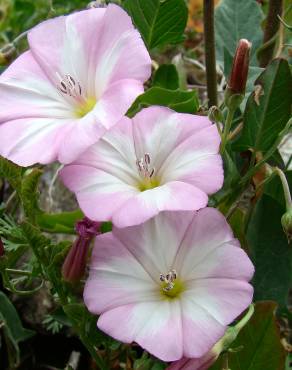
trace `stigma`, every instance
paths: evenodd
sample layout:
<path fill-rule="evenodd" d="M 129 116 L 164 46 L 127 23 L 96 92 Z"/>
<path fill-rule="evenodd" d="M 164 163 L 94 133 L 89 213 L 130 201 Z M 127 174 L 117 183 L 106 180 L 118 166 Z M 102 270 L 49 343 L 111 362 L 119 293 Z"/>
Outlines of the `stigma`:
<path fill-rule="evenodd" d="M 165 275 L 164 274 L 160 274 L 160 281 L 165 283 L 166 284 L 163 288 L 163 291 L 168 292 L 172 290 L 174 288 L 175 284 L 175 280 L 177 279 L 177 275 L 176 270 L 172 269 L 170 272 Z"/>

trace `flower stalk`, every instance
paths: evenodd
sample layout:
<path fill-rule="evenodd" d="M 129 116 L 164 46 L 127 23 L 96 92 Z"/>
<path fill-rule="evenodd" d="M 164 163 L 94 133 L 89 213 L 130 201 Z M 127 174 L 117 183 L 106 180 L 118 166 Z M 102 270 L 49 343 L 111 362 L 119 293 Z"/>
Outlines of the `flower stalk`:
<path fill-rule="evenodd" d="M 263 47 L 260 52 L 259 59 L 261 67 L 266 67 L 269 63 L 272 60 L 277 37 L 276 36 L 279 30 L 280 24 L 279 16 L 282 14 L 283 0 L 270 0 L 269 3 L 268 16 L 267 14 L 266 24 L 264 32 Z"/>
<path fill-rule="evenodd" d="M 281 221 L 283 229 L 287 237 L 289 244 L 292 240 L 292 200 L 289 185 L 286 177 L 284 173 L 280 168 L 276 167 L 275 171 L 278 175 L 281 181 L 285 199 L 286 207 L 286 213 L 282 216 Z"/>
<path fill-rule="evenodd" d="M 214 0 L 204 0 L 204 27 L 205 49 L 205 54 L 207 82 L 208 103 L 209 107 L 217 104 L 217 79 L 216 66 L 215 43 L 214 20 Z"/>

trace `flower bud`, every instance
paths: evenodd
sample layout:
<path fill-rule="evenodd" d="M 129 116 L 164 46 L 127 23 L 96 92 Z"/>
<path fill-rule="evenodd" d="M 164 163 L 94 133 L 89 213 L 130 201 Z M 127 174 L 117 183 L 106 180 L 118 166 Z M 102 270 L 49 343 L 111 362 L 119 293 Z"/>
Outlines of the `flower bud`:
<path fill-rule="evenodd" d="M 240 39 L 238 44 L 233 61 L 231 73 L 228 85 L 226 89 L 224 98 L 226 106 L 230 109 L 235 110 L 241 103 L 244 97 L 248 74 L 249 64 L 249 59 L 251 44 L 248 40 L 244 39 Z"/>
<path fill-rule="evenodd" d="M 288 241 L 288 243 L 290 243 L 292 239 L 292 208 L 291 208 L 282 216 L 281 221 L 283 229 L 287 237 Z"/>
<path fill-rule="evenodd" d="M 0 51 L 0 65 L 5 65 L 9 63 L 13 60 L 14 56 L 15 56 L 16 50 L 15 46 L 12 44 L 8 44 L 1 48 Z"/>
<path fill-rule="evenodd" d="M 216 106 L 212 106 L 209 110 L 208 115 L 208 117 L 212 122 L 221 123 L 224 121 L 224 118 L 222 113 L 220 109 Z"/>
<path fill-rule="evenodd" d="M 4 246 L 2 241 L 0 237 L 0 259 L 3 255 L 4 257 L 5 249 L 4 251 Z"/>
<path fill-rule="evenodd" d="M 89 246 L 94 236 L 100 233 L 100 228 L 101 224 L 97 222 L 92 221 L 86 217 L 82 220 L 77 222 L 75 228 L 78 236 L 68 253 L 63 264 L 62 269 L 62 275 L 64 280 L 71 283 L 77 282 L 81 279 L 85 272 L 86 265 Z"/>
<path fill-rule="evenodd" d="M 232 69 L 229 81 L 228 88 L 235 94 L 244 94 L 245 92 L 246 85 L 248 73 L 251 44 L 248 40 L 244 39 L 240 39 L 238 44 L 233 61 Z"/>

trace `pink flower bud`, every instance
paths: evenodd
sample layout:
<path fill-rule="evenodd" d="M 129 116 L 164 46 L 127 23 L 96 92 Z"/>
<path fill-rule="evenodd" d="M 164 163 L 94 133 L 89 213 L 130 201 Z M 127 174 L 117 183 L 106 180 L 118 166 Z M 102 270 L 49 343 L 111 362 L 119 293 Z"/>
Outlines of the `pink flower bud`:
<path fill-rule="evenodd" d="M 90 243 L 94 237 L 96 235 L 100 233 L 100 229 L 101 223 L 92 221 L 86 217 L 82 220 L 77 222 L 75 228 L 78 235 L 64 261 L 62 268 L 62 275 L 64 280 L 72 283 L 77 282 L 81 279 L 84 274 L 86 266 L 88 251 Z"/>
<path fill-rule="evenodd" d="M 244 94 L 247 80 L 249 64 L 249 60 L 251 45 L 249 41 L 245 39 L 241 39 L 238 44 L 233 61 L 232 69 L 229 81 L 228 88 L 231 93 L 238 94 Z"/>

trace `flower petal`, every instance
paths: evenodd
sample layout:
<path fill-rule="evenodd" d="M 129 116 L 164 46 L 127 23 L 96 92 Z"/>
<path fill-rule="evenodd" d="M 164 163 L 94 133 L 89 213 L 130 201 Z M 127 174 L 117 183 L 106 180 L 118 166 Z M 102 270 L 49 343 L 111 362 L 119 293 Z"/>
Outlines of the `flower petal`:
<path fill-rule="evenodd" d="M 205 308 L 200 306 L 196 301 L 196 296 L 189 296 L 185 293 L 181 299 L 182 317 L 183 339 L 184 357 L 193 358 L 203 357 L 225 333 L 226 327 L 217 321 Z"/>
<path fill-rule="evenodd" d="M 72 118 L 70 107 L 59 92 L 52 85 L 35 60 L 31 52 L 27 51 L 20 56 L 1 74 L 0 83 L 0 95 L 1 103 L 3 107 L 0 112 L 0 124 L 12 120 L 27 118 Z"/>
<path fill-rule="evenodd" d="M 177 253 L 180 244 L 186 232 L 194 212 L 164 212 L 151 219 L 141 225 L 133 226 L 126 228 L 121 228 L 113 227 L 113 233 L 115 236 L 143 266 L 146 271 L 152 276 L 153 280 L 158 281 L 161 273 L 166 275 L 173 267 L 173 262 Z"/>
<path fill-rule="evenodd" d="M 153 106 L 142 110 L 133 118 L 134 138 L 137 158 L 143 157 L 145 153 L 149 153 L 151 156 L 152 163 L 157 172 L 162 165 L 175 148 L 179 145 L 191 135 L 198 133 L 202 129 L 211 126 L 211 122 L 205 117 L 188 114 L 179 114 L 165 107 L 157 107 Z"/>
<path fill-rule="evenodd" d="M 137 190 L 121 181 L 120 179 L 110 174 L 98 169 L 82 165 L 73 165 L 75 164 L 64 167 L 60 172 L 60 175 L 64 183 L 71 191 L 75 192 L 79 204 L 84 213 L 91 219 L 96 221 L 98 220 L 102 221 L 111 220 L 113 214 L 117 209 L 137 192 Z"/>
<path fill-rule="evenodd" d="M 125 79 L 120 80 L 111 84 L 105 91 L 101 98 L 97 103 L 94 112 L 97 118 L 105 128 L 109 129 L 111 127 L 118 121 L 120 120 L 122 116 L 126 113 L 138 95 L 142 94 L 144 91 L 143 83 L 137 80 Z"/>
<path fill-rule="evenodd" d="M 199 211 L 194 216 L 189 228 L 189 231 L 186 235 L 181 245 L 176 258 L 175 265 L 184 279 L 191 279 L 195 268 L 200 262 L 205 263 L 207 256 L 223 244 L 229 242 L 237 247 L 237 242 L 233 243 L 234 239 L 233 232 L 223 216 L 217 209 L 211 208 L 206 208 Z"/>
<path fill-rule="evenodd" d="M 174 211 L 183 210 L 196 210 L 206 206 L 208 199 L 205 193 L 191 185 L 182 182 L 174 181 L 161 186 L 141 192 L 130 198 L 115 212 L 114 212 L 112 220 L 115 225 L 119 227 L 125 227 L 139 224 L 156 215 L 160 212 L 168 210 Z"/>
<path fill-rule="evenodd" d="M 134 28 L 131 19 L 123 9 L 115 5 L 110 5 L 106 8 L 91 9 L 69 15 L 52 19 L 42 23 L 30 31 L 28 37 L 30 47 L 38 61 L 53 81 L 57 81 L 56 71 L 61 75 L 68 74 L 77 79 L 86 90 L 88 95 L 94 95 L 98 100 L 110 84 L 119 80 L 127 78 L 136 79 L 143 82 L 150 77 L 151 69 L 151 61 L 140 35 Z"/>
<path fill-rule="evenodd" d="M 4 157 L 22 166 L 29 166 L 35 163 L 40 163 L 45 164 L 50 163 L 56 160 L 58 156 L 58 152 L 61 140 L 60 131 L 65 130 L 67 125 L 71 125 L 71 121 L 65 120 L 57 120 L 53 118 L 28 118 L 26 119 L 18 119 L 14 121 L 10 121 L 4 124 L 0 125 L 0 137 L 6 139 L 0 141 L 0 154 Z"/>
<path fill-rule="evenodd" d="M 159 285 L 158 281 L 153 281 L 152 277 L 147 273 L 144 267 L 112 233 L 97 236 L 91 259 L 90 274 L 85 286 L 84 295 L 85 302 L 89 310 L 94 313 L 99 314 L 103 312 L 114 308 L 126 304 L 159 300 Z M 97 298 L 97 292 L 102 292 Z"/>
<path fill-rule="evenodd" d="M 213 125 L 202 129 L 198 133 L 197 131 L 190 133 L 190 136 L 172 150 L 172 151 L 164 162 L 159 171 L 162 181 L 165 182 L 176 180 L 185 182 L 193 185 L 201 189 L 208 194 L 214 193 L 222 187 L 224 179 L 223 164 L 221 157 L 218 153 L 220 142 L 220 137 L 216 126 Z"/>
<path fill-rule="evenodd" d="M 165 361 L 174 361 L 181 358 L 183 354 L 182 339 L 182 329 L 181 322 L 180 305 L 178 301 L 171 303 L 167 300 L 160 302 L 146 302 L 133 305 L 125 305 L 106 312 L 101 315 L 97 324 L 100 329 L 117 339 L 127 343 L 136 342 L 153 355 Z"/>
<path fill-rule="evenodd" d="M 200 306 L 213 317 L 222 325 L 227 325 L 233 322 L 235 318 L 247 308 L 251 304 L 253 292 L 252 286 L 245 281 L 241 281 L 230 278 L 205 278 L 203 279 L 199 279 L 187 284 L 187 289 L 184 293 L 187 299 Z"/>

